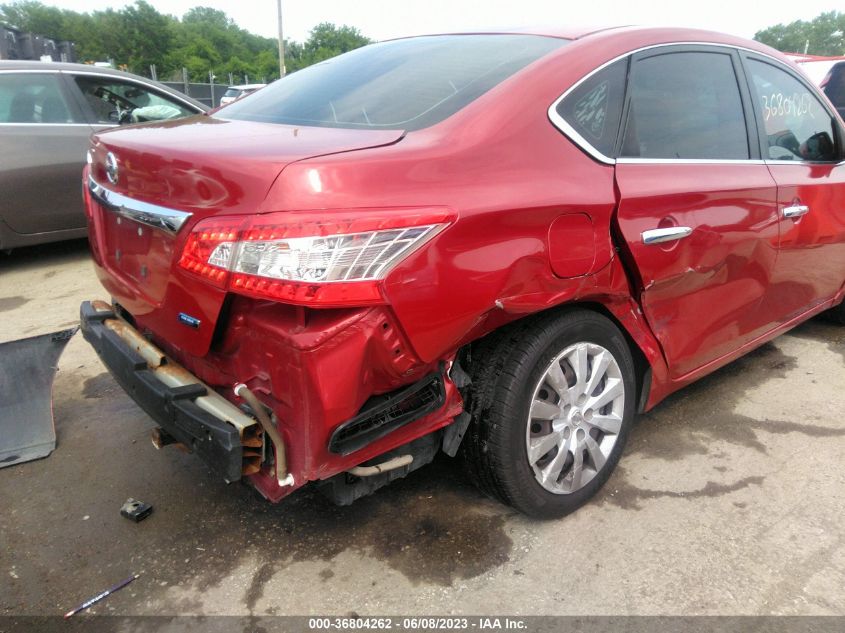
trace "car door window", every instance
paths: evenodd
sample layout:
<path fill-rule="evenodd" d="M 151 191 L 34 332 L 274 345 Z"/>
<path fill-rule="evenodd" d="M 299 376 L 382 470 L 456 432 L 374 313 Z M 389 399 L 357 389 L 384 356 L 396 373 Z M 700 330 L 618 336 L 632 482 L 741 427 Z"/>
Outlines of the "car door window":
<path fill-rule="evenodd" d="M 765 130 L 766 157 L 773 160 L 806 161 L 837 161 L 832 116 L 810 88 L 787 72 L 769 63 L 747 58 L 753 93 L 757 101 L 758 114 Z"/>
<path fill-rule="evenodd" d="M 61 89 L 59 76 L 46 73 L 2 73 L 0 77 L 0 123 L 49 124 L 77 123 Z"/>
<path fill-rule="evenodd" d="M 662 159 L 696 159 L 741 160 L 750 158 L 747 129 L 739 87 L 731 55 L 727 53 L 695 51 L 660 54 L 636 60 L 632 68 L 629 109 L 621 155 L 627 157 Z"/>
<path fill-rule="evenodd" d="M 173 119 L 196 114 L 193 110 L 175 100 L 147 88 L 141 85 L 109 77 L 101 77 L 85 75 L 76 75 L 74 79 L 95 116 L 95 121 L 99 123 L 134 123 L 148 121 Z"/>
<path fill-rule="evenodd" d="M 555 110 L 558 116 L 584 140 L 604 156 L 612 156 L 615 146 L 623 107 L 628 60 L 625 58 L 607 66 L 586 79 L 560 101 Z"/>

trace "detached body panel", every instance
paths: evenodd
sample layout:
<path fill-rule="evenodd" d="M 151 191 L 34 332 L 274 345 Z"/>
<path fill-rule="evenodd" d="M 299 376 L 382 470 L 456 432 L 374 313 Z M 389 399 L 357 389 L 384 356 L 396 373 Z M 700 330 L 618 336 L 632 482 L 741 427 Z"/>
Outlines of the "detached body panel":
<path fill-rule="evenodd" d="M 0 468 L 48 456 L 56 448 L 56 436 L 52 406 L 52 388 L 59 358 L 66 345 L 78 329 L 75 328 L 9 342 L 0 343 Z"/>

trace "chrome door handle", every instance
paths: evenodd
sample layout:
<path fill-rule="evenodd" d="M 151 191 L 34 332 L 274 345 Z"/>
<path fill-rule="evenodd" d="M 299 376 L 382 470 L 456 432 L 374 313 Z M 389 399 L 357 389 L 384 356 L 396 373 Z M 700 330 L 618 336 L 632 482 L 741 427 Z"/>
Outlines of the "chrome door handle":
<path fill-rule="evenodd" d="M 809 206 L 805 205 L 791 205 L 783 208 L 783 218 L 795 218 L 800 217 L 808 213 L 810 210 Z"/>
<path fill-rule="evenodd" d="M 691 227 L 676 226 L 672 227 L 653 229 L 642 232 L 642 240 L 645 245 L 649 245 L 678 240 L 689 236 L 693 230 Z"/>

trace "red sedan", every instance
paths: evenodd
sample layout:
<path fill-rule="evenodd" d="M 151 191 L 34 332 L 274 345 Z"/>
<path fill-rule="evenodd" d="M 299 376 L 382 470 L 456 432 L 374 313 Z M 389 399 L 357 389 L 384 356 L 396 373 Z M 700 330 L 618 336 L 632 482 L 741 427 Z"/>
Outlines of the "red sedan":
<path fill-rule="evenodd" d="M 604 484 L 618 461 L 636 413 L 651 409 L 667 395 L 824 310 L 845 322 L 845 128 L 827 99 L 781 54 L 756 42 L 695 30 L 618 28 L 607 30 L 468 34 L 417 37 L 375 44 L 302 70 L 209 116 L 102 132 L 94 136 L 84 179 L 91 245 L 98 275 L 113 301 L 82 304 L 83 331 L 120 384 L 157 422 L 156 445 L 177 443 L 196 453 L 228 481 L 245 479 L 273 502 L 310 482 L 339 503 L 348 503 L 431 461 L 439 451 L 463 457 L 480 489 L 533 516 L 560 516 L 581 506 Z"/>

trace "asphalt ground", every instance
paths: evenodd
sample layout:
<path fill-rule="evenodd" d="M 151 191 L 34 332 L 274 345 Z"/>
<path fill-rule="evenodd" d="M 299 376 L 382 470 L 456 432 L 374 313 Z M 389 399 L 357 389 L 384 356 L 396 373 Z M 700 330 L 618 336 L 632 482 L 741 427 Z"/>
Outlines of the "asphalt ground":
<path fill-rule="evenodd" d="M 70 343 L 61 359 L 53 390 L 58 447 L 49 458 L 0 470 L 0 615 L 58 615 L 135 572 L 139 580 L 90 609 L 92 613 L 121 615 L 446 614 L 746 615 L 763 614 L 821 615 L 845 613 L 845 554 L 841 534 L 845 509 L 845 329 L 816 318 L 668 399 L 638 421 L 620 466 L 601 493 L 589 504 L 564 520 L 538 523 L 480 495 L 465 479 L 458 464 L 445 457 L 348 508 L 337 508 L 307 488 L 274 506 L 243 484 L 225 485 L 196 458 L 171 448 L 156 452 L 148 438 L 154 423 L 123 393 L 79 334 Z M 94 276 L 85 241 L 22 249 L 0 259 L 0 341 L 63 329 L 76 323 L 80 301 L 106 297 Z M 119 509 L 128 496 L 152 503 L 154 514 L 137 525 L 120 516 Z"/>

